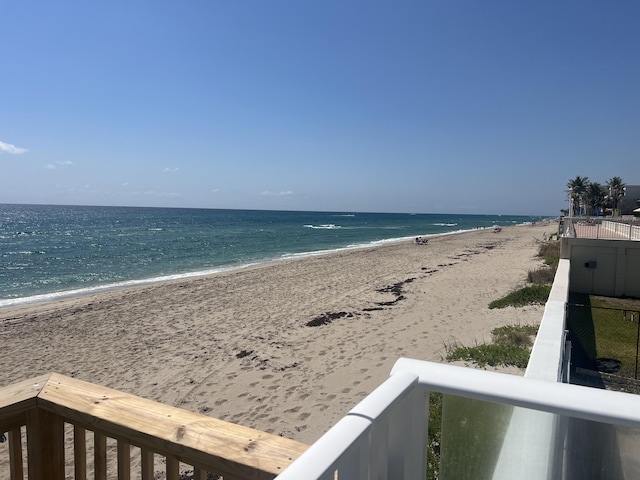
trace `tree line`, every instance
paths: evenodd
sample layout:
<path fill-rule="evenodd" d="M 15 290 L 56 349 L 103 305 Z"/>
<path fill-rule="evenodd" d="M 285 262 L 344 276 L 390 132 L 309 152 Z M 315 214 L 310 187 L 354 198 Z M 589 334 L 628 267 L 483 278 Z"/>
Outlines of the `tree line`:
<path fill-rule="evenodd" d="M 621 177 L 615 176 L 607 181 L 605 185 L 595 182 L 590 181 L 587 177 L 576 176 L 576 178 L 568 181 L 567 185 L 570 201 L 574 215 L 604 215 L 609 213 L 613 216 L 620 216 L 620 201 L 624 197 L 626 190 L 626 186 Z"/>

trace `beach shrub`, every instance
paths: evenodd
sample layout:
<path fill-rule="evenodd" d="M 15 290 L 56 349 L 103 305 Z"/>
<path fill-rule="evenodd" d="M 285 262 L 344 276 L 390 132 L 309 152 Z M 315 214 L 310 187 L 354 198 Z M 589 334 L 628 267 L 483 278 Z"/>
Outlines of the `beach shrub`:
<path fill-rule="evenodd" d="M 546 303 L 551 289 L 551 285 L 531 285 L 512 292 L 500 299 L 492 301 L 489 305 L 489 309 L 500 308 L 504 308 L 508 306 L 520 307 L 534 304 L 538 304 L 542 305 Z"/>
<path fill-rule="evenodd" d="M 494 343 L 507 344 L 518 346 L 523 346 L 530 347 L 533 343 L 533 338 L 537 334 L 538 326 L 532 325 L 510 325 L 508 326 L 498 327 L 492 330 L 492 336 Z"/>
<path fill-rule="evenodd" d="M 548 284 L 552 284 L 556 273 L 557 268 L 554 264 L 554 266 L 549 266 L 543 267 L 533 270 L 529 270 L 527 277 L 527 281 L 530 283 L 540 285 Z"/>
<path fill-rule="evenodd" d="M 482 344 L 471 347 L 460 346 L 456 344 L 446 346 L 448 361 L 460 360 L 473 362 L 482 367 L 487 365 L 494 366 L 515 366 L 519 368 L 526 368 L 529 359 L 530 349 L 533 343 L 533 339 L 539 328 L 534 325 L 510 325 L 492 329 L 493 344 Z"/>
<path fill-rule="evenodd" d="M 543 259 L 545 264 L 550 265 L 555 265 L 559 263 L 560 253 L 560 243 L 559 239 L 554 241 L 546 241 L 541 243 L 539 247 L 537 256 Z"/>
<path fill-rule="evenodd" d="M 528 347 L 499 343 L 497 344 L 483 344 L 472 347 L 458 347 L 447 355 L 447 360 L 452 361 L 456 360 L 469 361 L 476 363 L 479 367 L 483 367 L 487 365 L 495 367 L 500 365 L 509 366 L 514 366 L 525 369 L 529 359 L 530 351 Z"/>

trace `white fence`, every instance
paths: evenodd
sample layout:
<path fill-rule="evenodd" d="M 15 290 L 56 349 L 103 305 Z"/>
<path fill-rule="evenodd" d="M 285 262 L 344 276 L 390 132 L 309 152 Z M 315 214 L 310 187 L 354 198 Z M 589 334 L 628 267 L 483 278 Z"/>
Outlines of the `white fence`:
<path fill-rule="evenodd" d="M 583 238 L 606 239 L 640 240 L 640 219 L 628 218 L 618 218 L 605 220 L 601 217 L 565 217 L 563 220 L 564 224 L 563 235 L 571 237 Z"/>

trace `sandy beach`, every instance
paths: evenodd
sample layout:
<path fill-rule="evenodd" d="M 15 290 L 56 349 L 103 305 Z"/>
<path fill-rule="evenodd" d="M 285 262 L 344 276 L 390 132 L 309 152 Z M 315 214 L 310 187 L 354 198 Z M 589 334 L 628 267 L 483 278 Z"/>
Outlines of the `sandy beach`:
<path fill-rule="evenodd" d="M 491 328 L 509 324 L 538 324 L 544 311 L 542 306 L 488 310 L 488 303 L 525 283 L 527 271 L 542 264 L 536 256 L 538 242 L 558 229 L 555 223 L 503 228 L 501 233 L 484 230 L 431 238 L 426 245 L 404 242 L 273 263 L 215 275 L 152 285 L 50 303 L 0 310 L 0 335 L 2 350 L 1 386 L 50 372 L 55 372 L 311 444 L 351 408 L 387 378 L 394 362 L 401 356 L 443 362 L 446 344 L 490 341 Z"/>

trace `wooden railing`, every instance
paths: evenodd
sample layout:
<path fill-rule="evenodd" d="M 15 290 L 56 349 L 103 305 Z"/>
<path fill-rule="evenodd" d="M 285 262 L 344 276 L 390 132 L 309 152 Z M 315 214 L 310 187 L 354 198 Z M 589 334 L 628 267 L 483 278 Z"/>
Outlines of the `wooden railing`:
<path fill-rule="evenodd" d="M 308 448 L 302 443 L 180 409 L 54 373 L 0 388 L 0 432 L 8 432 L 9 456 L 0 462 L 9 465 L 10 479 L 23 480 L 26 472 L 29 480 L 62 480 L 66 478 L 86 479 L 88 471 L 98 480 L 115 477 L 124 480 L 132 479 L 132 470 L 137 478 L 153 480 L 158 463 L 165 463 L 166 479 L 179 479 L 181 470 L 190 469 L 194 479 L 205 480 L 208 473 L 222 476 L 224 480 L 249 479 L 272 479 Z M 92 443 L 88 441 L 87 433 L 94 438 Z"/>

